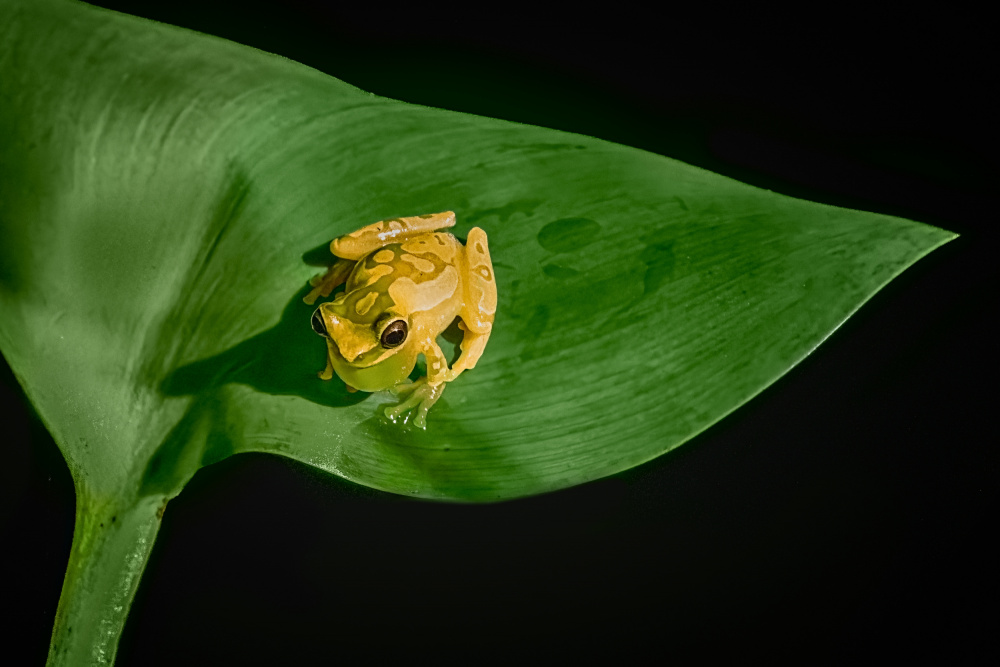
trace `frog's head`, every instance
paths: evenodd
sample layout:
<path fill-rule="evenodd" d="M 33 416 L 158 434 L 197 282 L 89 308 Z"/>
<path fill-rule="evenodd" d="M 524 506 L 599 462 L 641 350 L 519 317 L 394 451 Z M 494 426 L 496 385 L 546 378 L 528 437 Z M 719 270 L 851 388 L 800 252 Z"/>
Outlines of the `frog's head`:
<path fill-rule="evenodd" d="M 408 314 L 395 307 L 390 298 L 386 299 L 373 292 L 365 294 L 341 294 L 333 301 L 320 305 L 313 314 L 311 321 L 313 329 L 328 340 L 329 357 L 334 370 L 346 384 L 365 391 L 375 391 L 389 388 L 405 380 L 413 370 L 417 356 L 411 333 L 412 323 Z"/>

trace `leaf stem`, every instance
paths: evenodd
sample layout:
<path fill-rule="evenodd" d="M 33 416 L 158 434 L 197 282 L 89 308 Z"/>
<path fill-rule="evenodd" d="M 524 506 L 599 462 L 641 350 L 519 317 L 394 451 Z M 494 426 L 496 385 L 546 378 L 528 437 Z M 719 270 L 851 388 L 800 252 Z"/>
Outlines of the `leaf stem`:
<path fill-rule="evenodd" d="M 160 524 L 164 499 L 157 497 L 144 497 L 132 503 L 99 502 L 81 492 L 78 486 L 76 519 L 71 552 L 58 607 L 47 663 L 49 667 L 77 665 L 111 665 L 114 661 L 120 636 L 143 570 L 151 552 Z"/>

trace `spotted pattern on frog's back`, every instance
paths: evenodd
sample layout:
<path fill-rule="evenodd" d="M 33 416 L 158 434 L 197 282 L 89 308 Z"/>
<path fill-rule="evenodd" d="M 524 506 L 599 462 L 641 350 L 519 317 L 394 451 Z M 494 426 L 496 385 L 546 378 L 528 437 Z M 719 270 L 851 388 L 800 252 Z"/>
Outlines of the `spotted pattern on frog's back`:
<path fill-rule="evenodd" d="M 455 238 L 449 234 L 434 233 L 420 236 L 403 243 L 401 247 L 407 253 L 418 256 L 427 256 L 435 258 L 446 264 L 452 264 L 461 246 Z"/>
<path fill-rule="evenodd" d="M 433 273 L 436 267 L 434 262 L 428 259 L 406 253 L 401 256 L 400 259 L 405 262 L 412 265 L 417 271 L 428 274 Z"/>
<path fill-rule="evenodd" d="M 364 316 L 376 302 L 378 295 L 375 291 L 368 291 L 366 294 L 358 299 L 355 305 L 355 312 L 359 315 Z"/>
<path fill-rule="evenodd" d="M 449 234 L 429 233 L 409 240 L 401 244 L 389 244 L 361 259 L 348 278 L 346 286 L 346 306 L 352 308 L 364 321 L 374 321 L 379 315 L 395 305 L 402 304 L 413 313 L 428 310 L 441 303 L 458 291 L 461 280 L 458 270 L 452 263 L 462 245 Z"/>
<path fill-rule="evenodd" d="M 430 310 L 454 295 L 459 285 L 460 281 L 457 269 L 451 265 L 447 265 L 437 276 L 430 280 L 415 282 L 407 277 L 399 277 L 389 285 L 389 293 L 395 303 L 400 304 L 405 304 L 410 312 L 417 312 Z"/>

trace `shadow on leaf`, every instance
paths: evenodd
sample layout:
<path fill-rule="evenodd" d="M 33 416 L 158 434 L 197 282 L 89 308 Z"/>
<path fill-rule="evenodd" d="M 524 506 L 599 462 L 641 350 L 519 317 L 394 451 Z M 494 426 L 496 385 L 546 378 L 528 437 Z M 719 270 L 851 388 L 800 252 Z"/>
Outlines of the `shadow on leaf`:
<path fill-rule="evenodd" d="M 291 299 L 284 309 L 278 323 L 273 327 L 252 337 L 217 355 L 177 368 L 161 382 L 161 390 L 166 396 L 201 395 L 231 383 L 244 384 L 264 393 L 275 395 L 295 395 L 315 403 L 331 407 L 343 407 L 358 403 L 369 394 L 360 392 L 349 394 L 344 383 L 335 377 L 329 381 L 321 381 L 316 375 L 325 367 L 326 347 L 309 325 L 309 318 L 315 307 L 303 303 L 302 298 L 308 290 L 304 289 Z"/>
<path fill-rule="evenodd" d="M 339 377 L 325 382 L 316 376 L 325 364 L 326 347 L 307 323 L 314 308 L 301 300 L 309 287 L 305 287 L 290 299 L 276 325 L 216 355 L 182 366 L 168 375 L 159 386 L 163 394 L 170 397 L 189 396 L 193 398 L 181 419 L 169 433 L 150 460 L 143 475 L 141 495 L 157 493 L 174 495 L 199 468 L 221 460 L 235 453 L 240 434 L 231 432 L 229 387 L 234 384 L 246 385 L 260 392 L 273 395 L 293 395 L 330 408 L 347 407 L 363 400 L 369 395 L 363 392 L 349 393 Z"/>

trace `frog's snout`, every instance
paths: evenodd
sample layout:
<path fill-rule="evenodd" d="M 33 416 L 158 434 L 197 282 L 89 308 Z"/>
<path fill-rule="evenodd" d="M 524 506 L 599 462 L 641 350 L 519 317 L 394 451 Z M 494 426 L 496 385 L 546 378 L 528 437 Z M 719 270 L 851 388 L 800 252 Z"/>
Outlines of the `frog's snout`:
<path fill-rule="evenodd" d="M 311 324 L 314 331 L 318 334 L 325 337 L 328 335 L 326 327 L 322 317 L 321 317 L 319 307 L 314 312 L 311 319 Z"/>

